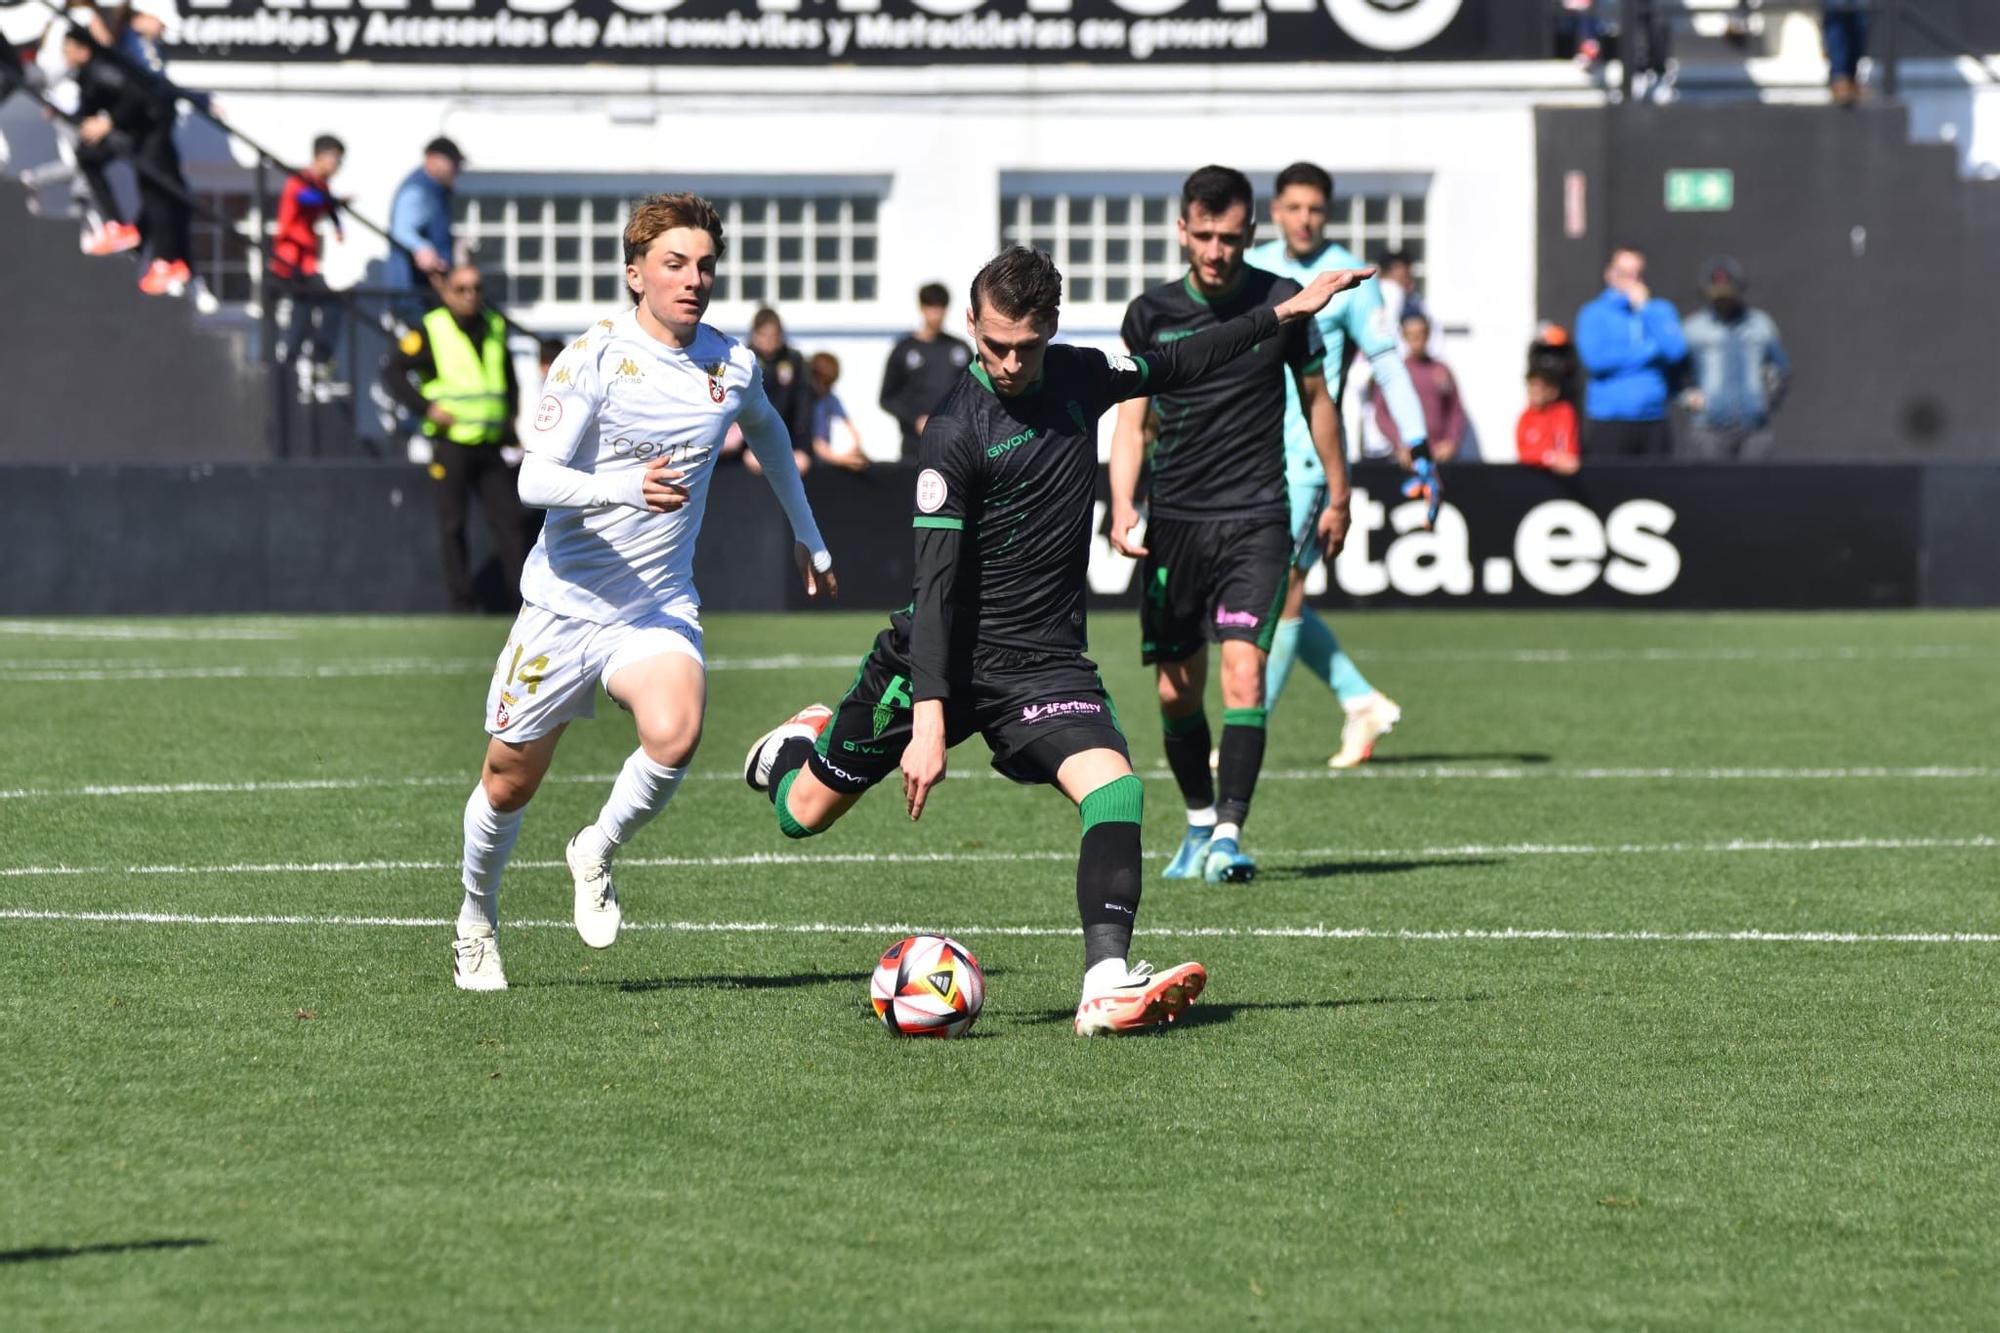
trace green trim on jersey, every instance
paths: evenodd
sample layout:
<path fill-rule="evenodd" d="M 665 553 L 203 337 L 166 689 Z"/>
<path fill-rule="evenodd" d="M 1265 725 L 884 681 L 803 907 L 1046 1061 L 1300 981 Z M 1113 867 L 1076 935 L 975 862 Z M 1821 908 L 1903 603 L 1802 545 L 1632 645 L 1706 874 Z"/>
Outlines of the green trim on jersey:
<path fill-rule="evenodd" d="M 1246 250 L 1246 261 L 1240 265 L 1235 278 L 1225 290 L 1213 297 L 1207 295 L 1200 291 L 1194 281 L 1193 270 L 1189 269 L 1183 279 L 1183 286 L 1189 296 L 1198 303 L 1208 306 L 1227 301 L 1241 289 L 1246 277 L 1245 271 L 1248 267 Z"/>
<path fill-rule="evenodd" d="M 918 515 L 913 520 L 913 528 L 959 531 L 965 527 L 963 519 L 946 516 L 930 516 Z"/>
<path fill-rule="evenodd" d="M 1045 375 L 1039 375 L 1028 387 L 1017 394 L 1010 395 L 1001 393 L 996 387 L 975 354 L 969 367 L 969 372 L 984 389 L 995 397 L 1022 397 L 1040 393 Z"/>

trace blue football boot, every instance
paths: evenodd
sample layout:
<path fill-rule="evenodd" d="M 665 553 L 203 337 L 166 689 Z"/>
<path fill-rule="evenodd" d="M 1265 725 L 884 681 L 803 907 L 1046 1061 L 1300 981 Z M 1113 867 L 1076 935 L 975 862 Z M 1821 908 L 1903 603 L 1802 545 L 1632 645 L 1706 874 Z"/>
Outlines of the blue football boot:
<path fill-rule="evenodd" d="M 1168 879 L 1198 879 L 1202 877 L 1205 856 L 1210 844 L 1213 825 L 1189 825 L 1182 844 L 1175 855 L 1162 872 L 1162 877 Z"/>
<path fill-rule="evenodd" d="M 1209 883 L 1249 883 L 1257 872 L 1254 862 L 1241 851 L 1235 839 L 1222 838 L 1208 842 L 1203 865 L 1202 878 Z"/>

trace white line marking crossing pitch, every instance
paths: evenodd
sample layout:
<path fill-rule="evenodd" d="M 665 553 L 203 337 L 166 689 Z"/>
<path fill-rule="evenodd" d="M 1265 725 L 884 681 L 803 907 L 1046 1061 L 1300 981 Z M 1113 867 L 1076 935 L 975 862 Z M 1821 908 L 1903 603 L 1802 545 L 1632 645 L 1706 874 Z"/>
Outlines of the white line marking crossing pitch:
<path fill-rule="evenodd" d="M 191 627 L 164 625 L 101 624 L 11 619 L 0 620 L 0 634 L 38 639 L 120 641 L 281 641 L 298 638 L 291 630 L 258 626 L 211 626 Z"/>
<path fill-rule="evenodd" d="M 1747 943 L 1768 944 L 1997 944 L 2000 934 L 1961 932 L 1872 933 L 1839 931 L 1695 930 L 1585 930 L 1554 928 L 1515 928 L 1399 929 L 1312 925 L 1256 927 L 1139 927 L 1134 935 L 1162 939 L 1251 939 L 1426 942 Z M 0 919 L 36 922 L 211 926 L 277 926 L 444 929 L 454 924 L 449 917 L 423 917 L 187 914 L 0 909 Z M 852 923 L 626 921 L 623 929 L 672 933 L 896 936 L 940 927 L 906 922 Z M 1074 927 L 956 925 L 947 927 L 953 935 L 1068 939 L 1081 933 Z M 570 921 L 525 920 L 505 923 L 510 930 L 571 930 Z"/>
<path fill-rule="evenodd" d="M 1506 767 L 1463 767 L 1443 765 L 1376 765 L 1342 771 L 1321 768 L 1264 770 L 1259 781 L 1357 782 L 1362 781 L 1719 781 L 1990 780 L 2000 776 L 2000 766 L 1737 767 L 1733 768 L 1512 766 Z M 278 779 L 160 783 L 109 783 L 0 789 L 0 801 L 270 793 L 468 786 L 475 778 L 469 772 L 449 775 Z M 610 784 L 617 775 L 607 774 L 551 774 L 545 783 Z M 949 780 L 1001 780 L 1001 776 L 986 767 L 948 773 Z M 739 782 L 741 774 L 723 769 L 690 773 L 689 780 Z M 1137 773 L 1145 781 L 1168 782 L 1173 775 L 1162 767 Z"/>
<path fill-rule="evenodd" d="M 1297 849 L 1259 849 L 1267 865 L 1336 858 L 1395 861 L 1490 857 L 1604 857 L 2000 849 L 2000 836 L 1812 839 L 1742 839 L 1726 841 L 1586 844 L 1476 843 L 1405 848 L 1324 847 Z M 1023 849 L 955 852 L 821 853 L 764 852 L 716 856 L 619 857 L 621 867 L 686 869 L 807 865 L 905 865 L 1074 861 L 1074 849 Z M 377 859 L 373 860 L 242 863 L 0 867 L 0 878 L 74 877 L 88 875 L 174 876 L 337 875 L 456 871 L 460 862 L 440 859 Z M 509 863 L 517 869 L 561 869 L 563 860 L 520 860 Z M 1165 853 L 1146 853 L 1147 860 L 1165 860 Z"/>

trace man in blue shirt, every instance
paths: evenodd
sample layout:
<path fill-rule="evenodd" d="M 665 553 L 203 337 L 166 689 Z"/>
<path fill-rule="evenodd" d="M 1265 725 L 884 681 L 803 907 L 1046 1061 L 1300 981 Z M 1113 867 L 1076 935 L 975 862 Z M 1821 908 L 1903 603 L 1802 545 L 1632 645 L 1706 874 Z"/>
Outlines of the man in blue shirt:
<path fill-rule="evenodd" d="M 453 261 L 453 192 L 464 158 L 457 145 L 450 138 L 438 137 L 425 146 L 423 163 L 399 184 L 391 207 L 389 229 L 393 245 L 385 270 L 386 285 L 409 294 L 397 302 L 397 313 L 413 324 L 437 301 L 432 282 L 449 270 Z"/>
<path fill-rule="evenodd" d="M 1706 460 L 1761 458 L 1769 453 L 1773 442 L 1771 420 L 1789 385 L 1790 369 L 1775 322 L 1764 311 L 1747 306 L 1744 295 L 1747 285 L 1738 262 L 1725 256 L 1708 261 L 1701 276 L 1709 305 L 1689 318 L 1685 330 L 1693 382 L 1682 398 L 1690 413 L 1689 456 Z"/>
<path fill-rule="evenodd" d="M 1273 709 L 1296 660 L 1336 692 L 1346 714 L 1340 751 L 1328 761 L 1334 768 L 1352 767 L 1368 759 L 1377 740 L 1400 720 L 1400 708 L 1368 682 L 1341 648 L 1332 629 L 1304 600 L 1305 577 L 1321 557 L 1313 526 L 1326 501 L 1330 481 L 1319 460 L 1294 386 L 1287 380 L 1285 454 L 1295 556 L 1266 668 L 1265 708 Z M 1399 350 L 1378 280 L 1370 279 L 1336 297 L 1315 317 L 1325 350 L 1325 377 L 1337 405 L 1341 399 L 1346 368 L 1357 348 L 1368 360 L 1401 437 L 1415 449 L 1423 446 L 1428 435 L 1422 408 Z M 1280 237 L 1248 249 L 1248 263 L 1304 284 L 1321 271 L 1362 268 L 1359 258 L 1324 236 L 1333 187 L 1331 175 L 1313 163 L 1300 162 L 1277 176 L 1270 214 Z"/>
<path fill-rule="evenodd" d="M 1685 359 L 1688 348 L 1673 304 L 1652 295 L 1646 283 L 1646 256 L 1628 246 L 1613 251 L 1605 273 L 1606 291 L 1580 309 L 1576 324 L 1576 346 L 1587 377 L 1582 446 L 1585 457 L 1666 457 L 1673 449 L 1668 418 L 1669 372 Z"/>

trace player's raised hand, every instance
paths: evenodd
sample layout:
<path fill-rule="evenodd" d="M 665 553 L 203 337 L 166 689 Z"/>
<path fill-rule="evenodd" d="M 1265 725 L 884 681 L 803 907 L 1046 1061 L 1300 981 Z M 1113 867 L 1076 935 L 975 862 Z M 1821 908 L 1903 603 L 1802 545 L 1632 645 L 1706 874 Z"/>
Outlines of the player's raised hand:
<path fill-rule="evenodd" d="M 795 543 L 794 550 L 795 562 L 800 574 L 804 588 L 809 598 L 816 598 L 823 595 L 831 599 L 837 597 L 837 580 L 833 570 L 830 553 L 821 552 L 819 560 L 803 543 Z"/>
<path fill-rule="evenodd" d="M 665 458 L 656 458 L 647 463 L 642 484 L 642 496 L 648 510 L 655 513 L 668 513 L 681 509 L 689 500 L 689 491 L 680 482 L 684 474 L 678 470 L 672 469 Z"/>
<path fill-rule="evenodd" d="M 1130 534 L 1139 521 L 1139 515 L 1135 508 L 1114 503 L 1109 536 L 1113 548 L 1121 554 L 1134 559 L 1144 557 L 1149 551 Z"/>
<path fill-rule="evenodd" d="M 1329 270 L 1315 275 L 1302 291 L 1275 307 L 1275 312 L 1282 323 L 1319 313 L 1336 296 L 1375 276 L 1377 270 L 1372 266 L 1356 269 Z"/>
<path fill-rule="evenodd" d="M 920 819 L 930 793 L 946 774 L 946 750 L 942 703 L 934 698 L 917 702 L 913 708 L 912 735 L 904 750 L 900 765 L 904 779 L 907 808 L 913 821 Z"/>

